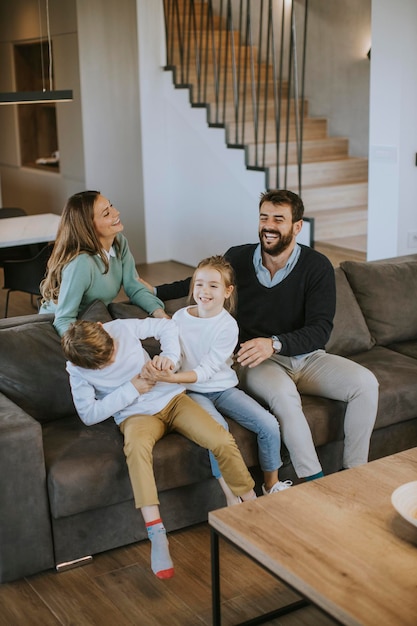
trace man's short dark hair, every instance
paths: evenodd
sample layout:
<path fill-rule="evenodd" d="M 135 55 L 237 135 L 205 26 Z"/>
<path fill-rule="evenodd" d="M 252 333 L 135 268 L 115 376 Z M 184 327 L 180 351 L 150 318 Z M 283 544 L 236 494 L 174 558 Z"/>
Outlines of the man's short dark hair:
<path fill-rule="evenodd" d="M 303 219 L 304 211 L 304 206 L 300 197 L 296 194 L 288 190 L 278 189 L 273 189 L 263 193 L 260 195 L 259 210 L 264 202 L 270 202 L 275 205 L 290 205 L 292 212 L 292 223 L 297 222 Z"/>

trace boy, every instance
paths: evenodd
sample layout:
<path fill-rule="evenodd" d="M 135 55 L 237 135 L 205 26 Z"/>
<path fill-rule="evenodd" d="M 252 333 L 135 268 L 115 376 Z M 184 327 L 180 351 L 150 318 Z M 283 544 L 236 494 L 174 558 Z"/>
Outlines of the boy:
<path fill-rule="evenodd" d="M 79 321 L 72 324 L 62 338 L 62 346 L 66 359 L 74 403 L 81 420 L 87 425 L 95 424 L 113 416 L 124 436 L 124 447 L 136 508 L 140 508 L 151 543 L 151 567 L 157 578 L 172 578 L 174 571 L 165 530 L 159 513 L 159 501 L 153 472 L 152 455 L 154 444 L 167 433 L 174 430 L 213 452 L 219 463 L 221 471 L 233 492 L 243 500 L 255 498 L 254 484 L 232 436 L 198 405 L 185 394 L 185 388 L 180 384 L 153 382 L 141 376 L 142 367 L 151 359 L 142 346 L 141 340 L 153 336 L 161 342 L 161 353 L 151 361 L 158 370 L 174 370 L 180 358 L 180 349 L 177 327 L 172 320 L 147 318 L 116 320 L 103 324 L 97 322 Z"/>

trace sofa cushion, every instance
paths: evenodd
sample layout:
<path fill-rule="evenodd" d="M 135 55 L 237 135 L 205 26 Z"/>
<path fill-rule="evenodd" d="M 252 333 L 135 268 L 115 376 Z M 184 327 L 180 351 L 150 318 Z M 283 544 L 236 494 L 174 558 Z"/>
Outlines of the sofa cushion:
<path fill-rule="evenodd" d="M 381 346 L 375 346 L 369 351 L 356 355 L 351 356 L 350 359 L 366 367 L 374 373 L 379 383 L 379 401 L 375 429 L 379 429 L 391 425 L 413 419 L 416 415 L 417 397 L 417 361 L 410 357 L 393 351 Z"/>
<path fill-rule="evenodd" d="M 368 350 L 374 345 L 374 341 L 367 326 L 363 315 L 344 272 L 339 267 L 335 269 L 336 293 L 336 310 L 333 329 L 329 340 L 326 346 L 326 351 L 335 354 L 346 356 Z"/>
<path fill-rule="evenodd" d="M 387 348 L 394 351 L 410 357 L 417 360 L 417 340 L 401 342 L 390 344 Z"/>
<path fill-rule="evenodd" d="M 143 319 L 149 315 L 141 308 L 128 302 L 113 302 L 109 304 L 108 309 L 113 318 L 136 318 Z M 188 297 L 165 301 L 165 310 L 167 314 L 171 316 L 179 309 L 188 305 Z"/>
<path fill-rule="evenodd" d="M 121 319 L 132 318 L 144 319 L 149 315 L 141 308 L 128 302 L 114 302 L 108 305 L 108 309 L 112 317 Z M 187 305 L 187 298 L 178 298 L 180 299 L 170 300 L 165 302 L 165 309 L 168 315 L 172 316 L 175 311 Z M 142 341 L 142 345 L 147 352 L 152 357 L 160 353 L 160 342 L 153 338 L 149 338 Z"/>
<path fill-rule="evenodd" d="M 90 321 L 98 321 L 104 323 L 111 321 L 113 319 L 106 305 L 99 299 L 95 300 L 88 306 L 79 314 L 78 319 Z"/>
<path fill-rule="evenodd" d="M 115 319 L 119 318 L 121 319 L 132 318 L 143 319 L 149 316 L 148 315 L 145 310 L 135 305 L 128 302 L 113 302 L 108 305 L 108 310 L 112 318 Z"/>
<path fill-rule="evenodd" d="M 65 365 L 65 358 L 61 348 L 60 337 L 56 332 L 50 320 L 45 323 L 41 314 L 38 321 L 10 328 L 0 329 L 0 343 L 1 347 L 0 364 L 0 391 L 30 415 L 41 422 L 58 419 L 75 412 Z"/>
<path fill-rule="evenodd" d="M 368 327 L 373 337 L 378 345 L 387 345 L 391 343 L 409 340 L 417 338 L 417 308 L 414 295 L 417 291 L 417 262 L 385 263 L 362 263 L 350 261 L 341 262 L 341 266 L 346 275 L 365 318 Z"/>
<path fill-rule="evenodd" d="M 43 433 L 49 495 L 51 511 L 54 518 L 60 518 L 108 506 L 129 500 L 133 498 L 123 446 L 123 436 L 112 418 L 92 426 L 85 426 L 76 416 L 43 425 Z M 179 434 L 171 433 L 157 442 L 153 451 L 153 463 L 156 482 L 159 492 L 196 483 L 208 479 L 212 476 L 207 451 Z"/>
<path fill-rule="evenodd" d="M 142 308 L 128 302 L 114 302 L 109 304 L 108 309 L 111 315 L 115 319 L 130 319 L 128 318 L 143 319 L 149 316 Z M 151 358 L 160 352 L 160 345 L 159 341 L 153 338 L 148 338 L 142 341 L 142 345 Z"/>

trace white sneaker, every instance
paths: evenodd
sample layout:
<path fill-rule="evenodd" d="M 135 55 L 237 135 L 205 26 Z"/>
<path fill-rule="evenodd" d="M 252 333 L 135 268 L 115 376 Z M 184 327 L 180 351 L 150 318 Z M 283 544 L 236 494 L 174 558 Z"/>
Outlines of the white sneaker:
<path fill-rule="evenodd" d="M 270 494 L 285 490 L 291 487 L 293 483 L 289 480 L 287 480 L 282 482 L 280 481 L 276 482 L 272 487 L 270 490 L 266 490 L 265 486 L 263 483 L 262 488 L 263 495 L 270 495 Z"/>

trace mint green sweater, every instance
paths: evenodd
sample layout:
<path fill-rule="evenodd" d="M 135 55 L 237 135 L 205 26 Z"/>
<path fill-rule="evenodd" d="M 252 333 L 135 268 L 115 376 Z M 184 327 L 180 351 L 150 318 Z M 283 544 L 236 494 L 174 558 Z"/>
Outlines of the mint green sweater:
<path fill-rule="evenodd" d="M 164 308 L 164 303 L 139 282 L 134 259 L 130 251 L 127 240 L 122 234 L 118 234 L 117 238 L 120 244 L 120 256 L 110 256 L 108 273 L 104 273 L 104 264 L 98 255 L 93 256 L 86 253 L 81 253 L 66 265 L 63 270 L 58 302 L 49 301 L 42 304 L 40 313 L 55 313 L 54 326 L 61 337 L 67 329 L 71 322 L 75 321 L 80 312 L 90 305 L 94 300 L 98 299 L 104 302 L 106 306 L 114 300 L 122 286 L 130 302 L 144 309 L 149 315 L 159 308 Z"/>

